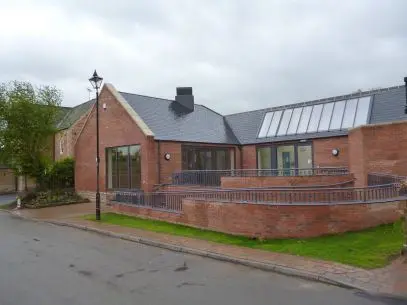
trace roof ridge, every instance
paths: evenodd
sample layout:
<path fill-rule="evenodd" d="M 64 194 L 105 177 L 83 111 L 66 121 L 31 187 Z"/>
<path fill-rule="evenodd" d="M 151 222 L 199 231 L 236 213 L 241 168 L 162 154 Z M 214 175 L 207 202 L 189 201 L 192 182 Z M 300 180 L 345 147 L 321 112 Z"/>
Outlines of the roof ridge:
<path fill-rule="evenodd" d="M 137 96 L 150 98 L 162 100 L 170 102 L 173 102 L 174 100 L 167 99 L 165 98 L 157 97 L 146 95 L 134 93 L 125 92 L 121 91 L 117 91 L 121 94 L 125 93 L 123 94 L 137 95 Z"/>
<path fill-rule="evenodd" d="M 214 110 L 210 108 L 209 107 L 202 104 L 195 104 L 195 105 L 203 107 L 216 114 L 224 118 L 225 118 L 225 116 Z"/>
<path fill-rule="evenodd" d="M 330 97 L 294 103 L 285 105 L 270 107 L 263 108 L 255 110 L 246 111 L 224 115 L 227 117 L 241 114 L 246 113 L 250 113 L 260 111 L 271 111 L 289 109 L 302 106 L 307 106 L 314 105 L 327 102 L 332 102 L 340 100 L 345 100 L 350 98 L 361 97 L 377 94 L 395 89 L 403 88 L 405 85 L 397 85 L 399 86 L 394 86 L 382 88 L 367 90 L 348 94 L 338 95 Z"/>
<path fill-rule="evenodd" d="M 135 95 L 137 96 L 150 98 L 162 100 L 170 102 L 175 102 L 175 100 L 166 99 L 164 98 L 151 96 L 134 93 L 133 93 L 118 91 L 121 95 L 122 93 L 126 94 Z M 207 108 L 207 109 L 216 114 L 222 117 L 226 117 L 225 116 L 218 112 L 212 109 L 207 106 L 202 104 L 194 103 L 195 106 L 199 106 Z"/>

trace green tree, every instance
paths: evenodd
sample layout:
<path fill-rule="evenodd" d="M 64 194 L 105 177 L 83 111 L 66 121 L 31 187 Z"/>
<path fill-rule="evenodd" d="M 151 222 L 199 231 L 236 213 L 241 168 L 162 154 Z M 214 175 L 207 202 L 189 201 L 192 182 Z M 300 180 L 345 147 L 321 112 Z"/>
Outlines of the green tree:
<path fill-rule="evenodd" d="M 0 163 L 4 163 L 14 170 L 15 174 L 37 178 L 41 178 L 45 169 L 51 162 L 52 150 L 52 137 L 55 132 L 55 125 L 59 110 L 59 106 L 62 98 L 61 92 L 55 88 L 49 86 L 35 87 L 28 82 L 13 81 L 8 83 L 2 83 L 0 86 Z"/>

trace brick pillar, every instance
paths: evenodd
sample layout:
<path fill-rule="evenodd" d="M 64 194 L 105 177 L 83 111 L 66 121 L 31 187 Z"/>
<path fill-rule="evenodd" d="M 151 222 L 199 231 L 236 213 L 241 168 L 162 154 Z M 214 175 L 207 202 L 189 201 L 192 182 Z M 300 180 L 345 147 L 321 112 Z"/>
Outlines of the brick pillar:
<path fill-rule="evenodd" d="M 362 128 L 357 128 L 350 131 L 348 136 L 349 168 L 349 172 L 353 174 L 356 180 L 355 183 L 355 187 L 363 187 L 367 185 L 367 174 L 365 165 L 366 161 L 364 137 Z"/>
<path fill-rule="evenodd" d="M 255 169 L 257 168 L 256 159 L 256 146 L 254 145 L 246 145 L 248 146 L 243 146 L 242 150 L 242 154 L 241 158 L 243 158 L 243 169 Z"/>

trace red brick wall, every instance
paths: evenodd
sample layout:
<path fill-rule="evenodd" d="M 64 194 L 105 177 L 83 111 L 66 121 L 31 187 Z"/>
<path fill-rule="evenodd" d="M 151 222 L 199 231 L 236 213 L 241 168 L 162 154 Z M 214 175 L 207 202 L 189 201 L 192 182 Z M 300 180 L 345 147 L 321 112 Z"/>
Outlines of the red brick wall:
<path fill-rule="evenodd" d="M 354 173 L 357 180 L 357 185 L 360 186 L 366 185 L 368 173 L 376 172 L 385 173 L 390 173 L 405 176 L 407 175 L 407 122 L 395 122 L 388 124 L 368 125 L 357 128 L 350 131 L 349 136 L 350 164 L 350 171 Z"/>
<path fill-rule="evenodd" d="M 366 204 L 309 205 L 268 205 L 245 203 L 234 203 L 210 202 L 188 199 L 183 199 L 183 212 L 179 214 L 122 204 L 113 204 L 113 208 L 119 212 L 177 223 L 182 223 L 190 226 L 232 234 L 252 237 L 273 238 L 305 238 L 360 230 L 396 221 L 401 217 L 399 202 L 393 202 Z"/>
<path fill-rule="evenodd" d="M 124 145 L 141 144 L 141 160 L 142 164 L 141 169 L 142 189 L 150 192 L 157 181 L 156 145 L 153 139 L 146 137 L 139 128 L 126 111 L 114 97 L 108 89 L 104 86 L 99 98 L 99 103 L 100 151 L 100 187 L 101 191 L 105 191 L 106 179 L 106 169 L 105 148 Z M 96 154 L 96 108 L 93 108 L 89 118 L 84 127 L 75 147 L 76 163 L 75 178 L 77 191 L 95 191 L 96 187 L 95 175 L 96 173 L 96 166 L 95 162 Z M 108 106 L 105 112 L 102 107 L 104 102 Z"/>
<path fill-rule="evenodd" d="M 395 222 L 401 215 L 398 206 L 398 202 L 369 204 L 309 205 L 277 205 L 245 204 L 210 202 L 195 201 L 185 199 L 183 205 L 185 216 L 185 221 L 188 225 L 233 234 L 249 236 L 260 236 L 266 238 L 299 238 L 312 237 L 329 234 L 360 230 L 381 224 Z"/>
<path fill-rule="evenodd" d="M 256 149 L 256 145 L 247 145 L 242 147 L 242 157 L 243 169 L 255 169 L 258 167 L 257 166 L 256 159 L 257 161 L 256 154 L 257 154 Z"/>
<path fill-rule="evenodd" d="M 184 214 L 165 211 L 156 210 L 149 208 L 140 207 L 124 204 L 115 203 L 111 203 L 111 208 L 113 208 L 116 212 L 140 217 L 160 220 L 175 223 L 184 223 Z"/>
<path fill-rule="evenodd" d="M 312 140 L 313 144 L 314 167 L 348 167 L 349 162 L 348 147 L 348 139 L 347 135 L 342 137 L 333 137 L 320 139 L 316 139 Z M 339 149 L 339 155 L 336 157 L 332 155 L 332 149 L 336 149 L 334 148 Z"/>
<path fill-rule="evenodd" d="M 172 173 L 176 172 L 181 171 L 182 167 L 182 158 L 181 143 L 177 142 L 166 142 L 160 141 L 158 145 L 160 146 L 160 157 L 159 155 L 160 161 L 160 183 L 164 184 L 167 183 L 171 183 L 171 177 Z M 166 153 L 171 153 L 171 158 L 169 161 L 165 160 L 164 155 Z"/>
<path fill-rule="evenodd" d="M 303 186 L 307 185 L 312 186 L 328 185 L 332 185 L 352 181 L 354 179 L 353 175 L 337 176 L 309 176 L 287 177 L 282 176 L 280 177 L 221 177 L 221 188 L 246 188 L 265 187 L 288 186 Z M 349 183 L 345 186 L 350 186 L 354 183 Z"/>
<path fill-rule="evenodd" d="M 367 172 L 365 176 L 365 159 L 364 152 L 365 148 L 363 144 L 363 130 L 360 128 L 352 130 L 349 134 L 348 138 L 349 148 L 349 171 L 353 173 L 355 177 L 355 186 L 359 187 L 363 187 L 367 185 Z"/>

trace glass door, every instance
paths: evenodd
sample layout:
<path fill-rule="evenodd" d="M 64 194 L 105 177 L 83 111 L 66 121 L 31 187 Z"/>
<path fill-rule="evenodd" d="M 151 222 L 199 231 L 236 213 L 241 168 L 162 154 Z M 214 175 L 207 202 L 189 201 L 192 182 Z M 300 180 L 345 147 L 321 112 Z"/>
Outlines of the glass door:
<path fill-rule="evenodd" d="M 277 174 L 287 176 L 291 175 L 292 171 L 295 167 L 295 146 L 293 145 L 287 145 L 285 146 L 278 146 L 277 149 L 277 168 L 279 173 Z"/>

